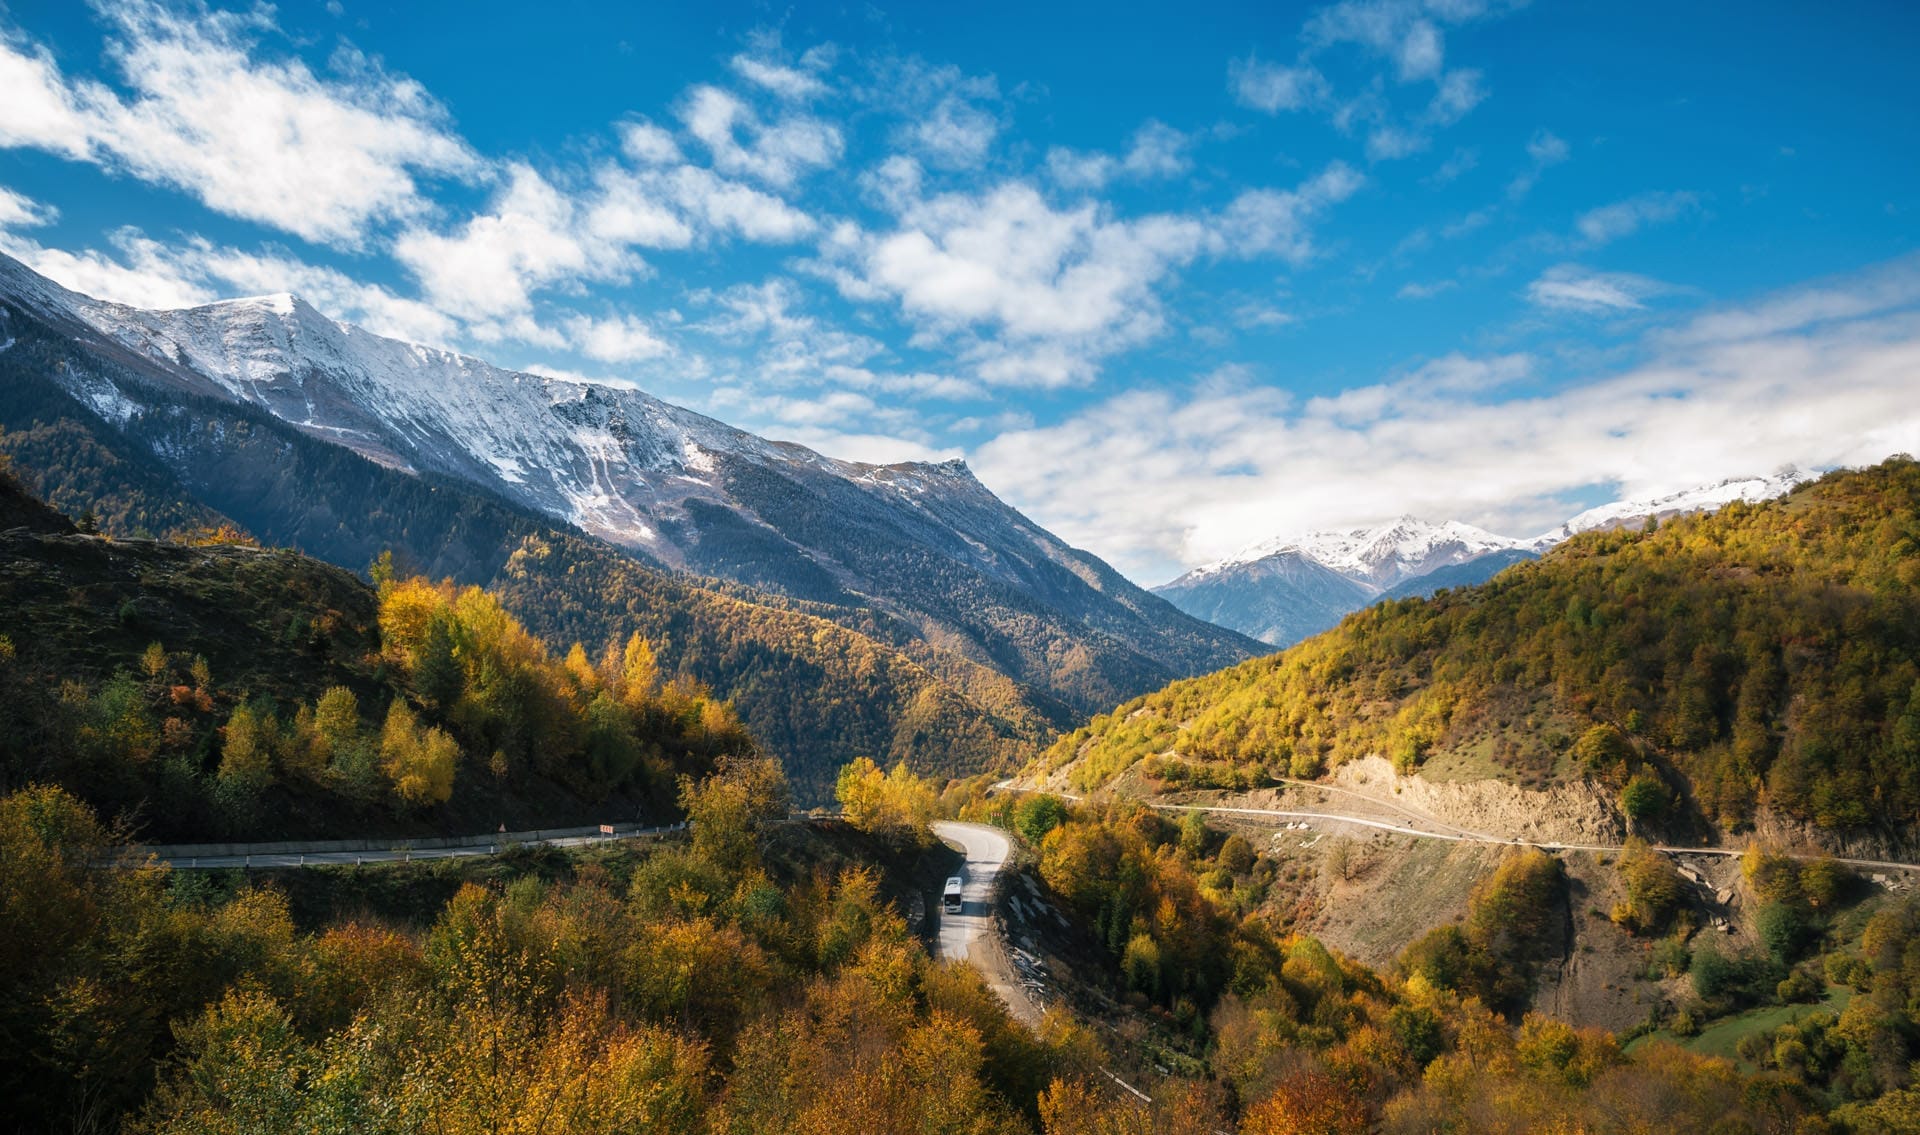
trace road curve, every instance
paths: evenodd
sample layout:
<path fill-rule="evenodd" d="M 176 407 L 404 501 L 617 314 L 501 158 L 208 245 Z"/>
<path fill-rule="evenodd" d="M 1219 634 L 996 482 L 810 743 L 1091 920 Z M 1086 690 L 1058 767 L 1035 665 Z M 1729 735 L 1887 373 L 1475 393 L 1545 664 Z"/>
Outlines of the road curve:
<path fill-rule="evenodd" d="M 966 856 L 960 872 L 963 879 L 962 912 L 955 914 L 938 911 L 938 949 L 941 959 L 965 962 L 975 968 L 1016 1017 L 1030 1025 L 1037 1025 L 1041 1014 L 1019 983 L 994 926 L 992 913 L 997 877 L 1011 851 L 1011 840 L 1005 831 L 979 824 L 943 821 L 932 824 L 934 834 Z"/>

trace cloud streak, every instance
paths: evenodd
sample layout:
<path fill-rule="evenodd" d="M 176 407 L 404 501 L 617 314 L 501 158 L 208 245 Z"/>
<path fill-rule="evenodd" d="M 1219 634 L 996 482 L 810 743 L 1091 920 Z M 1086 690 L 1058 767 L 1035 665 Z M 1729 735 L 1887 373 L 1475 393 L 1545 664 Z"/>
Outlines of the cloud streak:
<path fill-rule="evenodd" d="M 1275 389 L 1252 385 L 1191 391 L 1139 390 L 1113 397 L 1057 425 L 1011 433 L 982 446 L 971 458 L 983 480 L 1042 523 L 1141 578 L 1171 577 L 1178 569 L 1229 553 L 1255 535 L 1357 524 L 1407 513 L 1464 520 L 1519 536 L 1541 531 L 1565 516 L 1577 495 L 1598 485 L 1629 495 L 1670 491 L 1740 473 L 1873 462 L 1893 452 L 1920 450 L 1920 407 L 1912 397 L 1914 373 L 1920 373 L 1920 258 L 1910 258 L 1853 277 L 1788 291 L 1747 306 L 1708 313 L 1645 337 L 1641 364 L 1534 394 L 1524 392 L 1534 365 L 1523 358 L 1455 359 L 1333 397 L 1300 402 Z"/>
<path fill-rule="evenodd" d="M 269 30 L 266 13 L 179 12 L 155 3 L 132 0 L 101 9 L 114 25 L 106 52 L 129 88 L 125 96 L 102 83 L 65 78 L 49 54 L 12 34 L 0 39 L 0 85 L 9 107 L 0 117 L 0 146 L 37 148 L 185 190 L 217 212 L 265 224 L 311 241 L 348 247 L 361 247 L 372 224 L 418 216 L 428 208 L 418 180 L 421 176 L 475 176 L 480 160 L 453 131 L 445 111 L 416 81 L 389 73 L 350 51 L 339 56 L 338 74 L 322 78 L 297 59 L 262 59 L 258 39 Z"/>

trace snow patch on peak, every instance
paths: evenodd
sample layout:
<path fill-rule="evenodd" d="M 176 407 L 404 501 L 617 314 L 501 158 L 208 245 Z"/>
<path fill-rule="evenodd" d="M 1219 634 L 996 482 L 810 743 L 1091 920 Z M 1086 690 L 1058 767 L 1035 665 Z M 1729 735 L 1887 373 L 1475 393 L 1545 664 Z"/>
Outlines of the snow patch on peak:
<path fill-rule="evenodd" d="M 1796 467 L 1789 466 L 1769 476 L 1748 476 L 1729 478 L 1715 483 L 1649 497 L 1613 502 L 1580 512 L 1558 528 L 1535 539 L 1532 544 L 1542 549 L 1582 532 L 1617 528 L 1643 522 L 1650 517 L 1665 518 L 1683 514 L 1713 510 L 1737 500 L 1752 503 L 1781 496 L 1813 476 Z"/>
<path fill-rule="evenodd" d="M 1311 560 L 1375 590 L 1383 590 L 1409 578 L 1498 551 L 1526 547 L 1528 542 L 1504 537 L 1461 522 L 1430 523 L 1407 515 L 1386 522 L 1347 530 L 1318 531 L 1271 538 L 1252 545 L 1231 556 L 1194 570 L 1187 578 L 1197 579 L 1280 555 L 1290 554 Z"/>

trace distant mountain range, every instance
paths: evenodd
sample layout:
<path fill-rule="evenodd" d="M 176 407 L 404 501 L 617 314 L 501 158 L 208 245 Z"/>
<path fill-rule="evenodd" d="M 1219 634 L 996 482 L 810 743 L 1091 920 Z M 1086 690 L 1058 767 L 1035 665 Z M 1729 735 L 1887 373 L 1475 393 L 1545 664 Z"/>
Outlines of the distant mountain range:
<path fill-rule="evenodd" d="M 1618 501 L 1583 511 L 1549 532 L 1523 539 L 1504 537 L 1461 522 L 1431 523 L 1408 516 L 1377 526 L 1264 539 L 1227 558 L 1198 567 L 1153 591 L 1186 612 L 1277 646 L 1287 646 L 1334 626 L 1342 617 L 1381 599 L 1431 595 L 1438 590 L 1482 583 L 1514 564 L 1535 558 L 1554 545 L 1581 532 L 1641 525 L 1648 520 L 1713 509 L 1734 500 L 1757 501 L 1785 494 L 1807 476 L 1794 468 L 1770 476 L 1737 478 L 1653 498 Z"/>
<path fill-rule="evenodd" d="M 834 460 L 798 445 L 768 440 L 632 390 L 508 371 L 471 357 L 385 338 L 332 320 L 290 294 L 230 301 L 177 311 L 150 311 L 89 299 L 0 257 L 0 452 L 12 453 L 36 488 L 73 516 L 90 509 L 154 533 L 229 521 L 262 538 L 356 569 L 387 547 L 409 568 L 497 587 L 536 631 L 556 640 L 646 629 L 670 664 L 736 698 L 755 733 L 789 756 L 806 746 L 802 787 L 823 784 L 813 772 L 837 760 L 922 754 L 922 766 L 962 770 L 984 751 L 1017 748 L 1178 676 L 1207 672 L 1259 652 L 1259 643 L 1175 609 L 1002 503 L 960 463 L 875 465 Z M 985 741 L 952 761 L 941 756 L 960 710 L 982 714 Z M 851 637 L 803 630 L 809 619 L 835 623 Z M 829 689 L 794 690 L 809 671 Z"/>

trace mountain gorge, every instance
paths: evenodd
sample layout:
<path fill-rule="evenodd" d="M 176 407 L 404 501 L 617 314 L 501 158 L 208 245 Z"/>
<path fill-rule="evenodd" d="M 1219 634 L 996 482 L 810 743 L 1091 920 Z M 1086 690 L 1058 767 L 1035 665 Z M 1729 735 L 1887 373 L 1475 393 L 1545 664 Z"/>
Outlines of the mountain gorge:
<path fill-rule="evenodd" d="M 1256 642 L 1183 614 L 1005 506 L 958 464 L 877 466 L 835 461 L 794 445 L 767 441 L 635 392 L 504 371 L 466 357 L 384 339 L 329 320 L 291 296 L 232 302 L 179 312 L 146 312 L 80 297 L 0 257 L 0 416 L 5 448 L 34 487 L 71 513 L 96 512 L 110 531 L 154 533 L 224 523 L 354 569 L 388 548 L 407 569 L 496 587 L 533 630 L 553 641 L 600 641 L 637 629 L 656 641 L 666 663 L 735 700 L 754 733 L 793 763 L 796 786 L 816 798 L 838 765 L 858 753 L 948 772 L 979 769 L 1027 751 L 1076 719 L 1180 675 L 1204 672 L 1258 652 Z"/>

